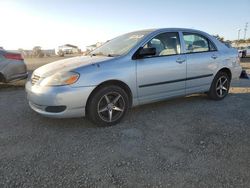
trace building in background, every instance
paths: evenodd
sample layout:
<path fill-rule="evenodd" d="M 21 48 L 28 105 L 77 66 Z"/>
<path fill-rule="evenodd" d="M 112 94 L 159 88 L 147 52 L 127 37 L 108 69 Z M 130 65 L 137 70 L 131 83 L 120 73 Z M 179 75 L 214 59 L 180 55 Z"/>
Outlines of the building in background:
<path fill-rule="evenodd" d="M 79 53 L 82 51 L 78 48 L 79 47 L 74 45 L 68 44 L 64 44 L 66 45 L 59 46 L 56 50 L 55 48 L 55 53 L 58 55 L 62 56 L 66 54 L 74 54 Z"/>

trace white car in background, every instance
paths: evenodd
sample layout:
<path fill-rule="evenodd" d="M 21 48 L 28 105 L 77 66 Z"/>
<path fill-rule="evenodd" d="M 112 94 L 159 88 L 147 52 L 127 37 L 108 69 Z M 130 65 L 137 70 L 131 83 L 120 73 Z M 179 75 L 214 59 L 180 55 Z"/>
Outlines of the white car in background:
<path fill-rule="evenodd" d="M 245 49 L 245 53 L 244 55 L 243 53 L 244 57 L 246 57 L 250 56 L 250 46 L 247 46 Z"/>
<path fill-rule="evenodd" d="M 239 56 L 239 57 L 243 58 L 244 48 L 245 47 L 237 47 L 238 52 Z"/>
<path fill-rule="evenodd" d="M 248 47 L 239 47 L 238 49 L 239 57 L 243 58 L 248 57 L 250 56 L 250 46 L 246 46 Z"/>

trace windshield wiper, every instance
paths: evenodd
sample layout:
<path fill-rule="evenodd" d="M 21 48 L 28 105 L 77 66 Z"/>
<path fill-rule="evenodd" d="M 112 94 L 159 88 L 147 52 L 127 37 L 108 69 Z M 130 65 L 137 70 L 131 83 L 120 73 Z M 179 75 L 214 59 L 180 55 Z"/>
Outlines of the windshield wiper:
<path fill-rule="evenodd" d="M 107 54 L 107 55 L 100 52 L 101 53 L 94 53 L 89 55 L 94 56 L 101 56 L 114 57 L 119 55 L 113 54 Z"/>
<path fill-rule="evenodd" d="M 98 53 L 96 54 L 89 54 L 92 56 L 102 56 L 103 54 Z"/>
<path fill-rule="evenodd" d="M 92 53 L 94 54 L 89 54 L 92 56 L 106 56 L 102 53 Z"/>
<path fill-rule="evenodd" d="M 111 57 L 115 57 L 120 55 L 117 54 L 109 54 L 106 56 Z"/>

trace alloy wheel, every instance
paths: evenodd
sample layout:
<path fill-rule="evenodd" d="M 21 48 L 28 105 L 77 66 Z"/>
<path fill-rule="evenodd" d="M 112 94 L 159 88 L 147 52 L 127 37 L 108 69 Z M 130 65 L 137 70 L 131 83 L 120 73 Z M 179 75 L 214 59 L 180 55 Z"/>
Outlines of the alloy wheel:
<path fill-rule="evenodd" d="M 228 93 L 229 86 L 229 82 L 226 76 L 222 76 L 217 80 L 216 87 L 216 92 L 218 96 L 222 98 L 223 97 Z"/>
<path fill-rule="evenodd" d="M 108 122 L 113 122 L 117 120 L 123 115 L 125 108 L 125 102 L 122 96 L 122 95 L 117 92 L 110 92 L 101 97 L 101 98 L 98 103 L 97 110 L 99 116 L 103 121 Z"/>

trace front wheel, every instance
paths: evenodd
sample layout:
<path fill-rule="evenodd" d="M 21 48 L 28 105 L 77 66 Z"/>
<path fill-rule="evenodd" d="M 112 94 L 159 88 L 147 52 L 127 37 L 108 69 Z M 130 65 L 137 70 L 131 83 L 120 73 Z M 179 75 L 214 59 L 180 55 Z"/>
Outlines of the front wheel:
<path fill-rule="evenodd" d="M 90 119 L 90 120 L 96 124 L 101 125 L 108 126 L 116 124 L 121 121 L 123 117 L 124 117 L 128 110 L 129 104 L 129 99 L 127 93 L 121 88 L 117 86 L 113 85 L 109 86 L 106 86 L 102 87 L 96 91 L 95 92 L 91 97 L 87 107 L 87 115 Z"/>
<path fill-rule="evenodd" d="M 226 97 L 229 91 L 230 85 L 230 80 L 228 74 L 224 72 L 219 72 L 215 77 L 212 83 L 209 91 L 208 94 L 209 97 L 214 100 L 220 100 Z"/>

